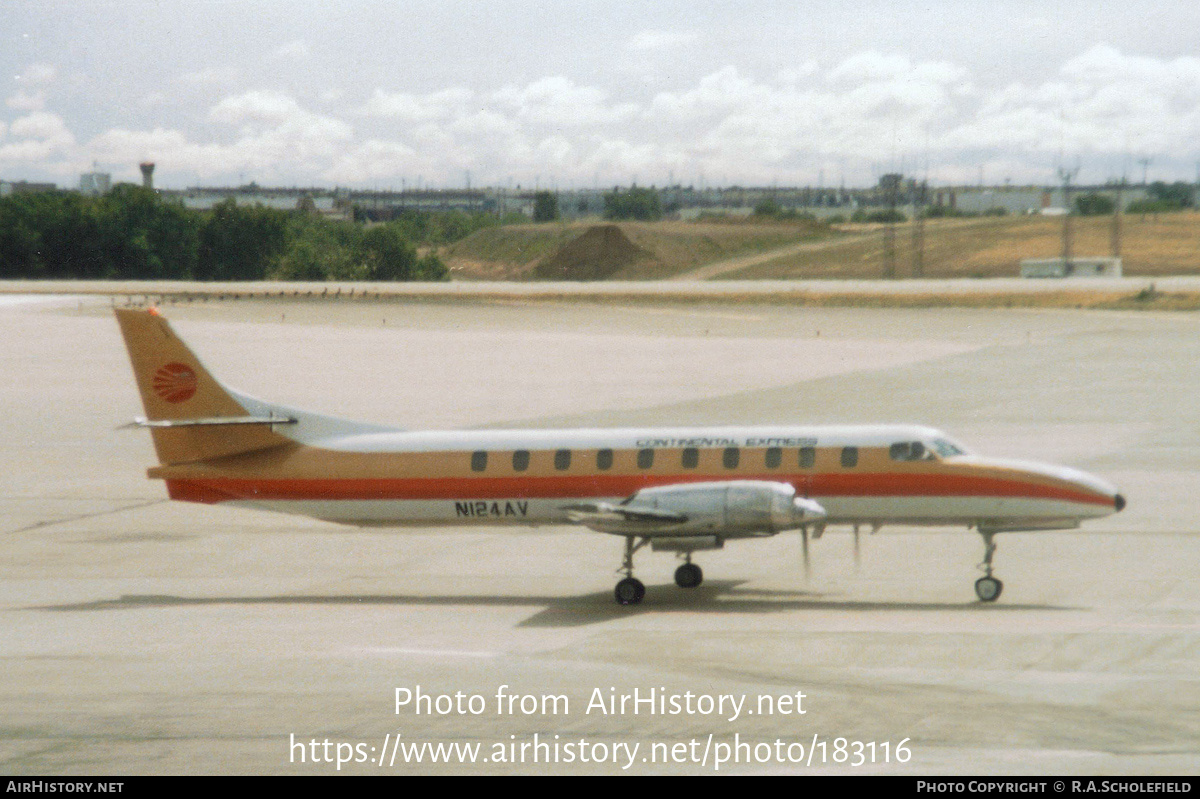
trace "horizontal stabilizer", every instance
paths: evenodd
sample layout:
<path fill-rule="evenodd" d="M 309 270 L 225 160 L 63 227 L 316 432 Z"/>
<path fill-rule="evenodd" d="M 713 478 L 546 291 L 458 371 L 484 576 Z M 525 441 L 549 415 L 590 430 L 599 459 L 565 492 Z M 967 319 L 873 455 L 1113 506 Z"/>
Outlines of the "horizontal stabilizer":
<path fill-rule="evenodd" d="M 138 417 L 127 427 L 156 428 L 201 426 L 256 425 L 296 424 L 298 420 L 294 417 L 276 416 L 237 416 L 235 417 L 206 417 L 186 419 L 158 420 L 149 420 L 144 417 Z"/>

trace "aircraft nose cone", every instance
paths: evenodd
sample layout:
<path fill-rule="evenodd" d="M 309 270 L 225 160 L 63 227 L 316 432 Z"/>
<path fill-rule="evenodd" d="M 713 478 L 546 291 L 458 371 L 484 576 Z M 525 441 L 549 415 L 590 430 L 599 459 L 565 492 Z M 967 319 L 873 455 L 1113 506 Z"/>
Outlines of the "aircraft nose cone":
<path fill-rule="evenodd" d="M 1122 511 L 1126 506 L 1126 501 L 1123 495 L 1119 494 L 1115 494 L 1113 502 L 1114 504 L 1115 511 L 1118 512 Z"/>

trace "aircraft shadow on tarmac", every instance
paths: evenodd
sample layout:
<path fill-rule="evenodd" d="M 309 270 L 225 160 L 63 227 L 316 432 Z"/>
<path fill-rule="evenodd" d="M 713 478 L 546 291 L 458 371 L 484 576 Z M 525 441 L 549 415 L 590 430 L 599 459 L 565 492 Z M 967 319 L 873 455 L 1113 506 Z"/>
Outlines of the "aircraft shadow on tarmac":
<path fill-rule="evenodd" d="M 683 591 L 670 584 L 648 586 L 644 602 L 636 606 L 617 606 L 608 591 L 575 596 L 462 595 L 295 595 L 248 597 L 187 597 L 167 595 L 124 595 L 118 599 L 103 599 L 90 602 L 31 607 L 26 609 L 53 611 L 96 611 L 219 605 L 362 605 L 504 607 L 541 608 L 517 626 L 524 627 L 571 627 L 606 622 L 648 613 L 714 613 L 729 614 L 794 612 L 807 610 L 983 612 L 1058 611 L 1082 610 L 1076 607 L 1038 604 L 1000 604 L 976 602 L 953 603 L 849 600 L 807 591 L 742 589 L 743 581 L 710 580 L 700 587 Z"/>

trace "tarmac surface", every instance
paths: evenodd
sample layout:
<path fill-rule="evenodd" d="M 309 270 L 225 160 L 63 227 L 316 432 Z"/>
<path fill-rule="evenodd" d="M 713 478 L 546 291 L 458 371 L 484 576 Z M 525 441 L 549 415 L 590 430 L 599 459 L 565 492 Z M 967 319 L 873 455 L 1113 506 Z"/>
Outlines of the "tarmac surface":
<path fill-rule="evenodd" d="M 597 773 L 1195 774 L 1200 768 L 1200 543 L 1194 511 L 1200 491 L 1200 316 L 1190 313 L 1029 310 L 795 308 L 748 304 L 446 302 L 233 301 L 166 305 L 161 310 L 219 378 L 256 396 L 327 413 L 411 427 L 915 422 L 940 427 L 981 453 L 1070 464 L 1119 484 L 1129 508 L 1074 532 L 1000 535 L 995 565 L 1005 593 L 994 606 L 974 601 L 981 538 L 965 530 L 887 528 L 862 538 L 858 565 L 849 531 L 833 529 L 813 544 L 813 573 L 805 578 L 794 533 L 697 555 L 707 582 L 687 593 L 673 586 L 674 556 L 640 551 L 635 562 L 649 590 L 642 606 L 620 609 L 612 599 L 622 540 L 574 528 L 359 531 L 277 514 L 167 502 L 162 485 L 144 478 L 154 456 L 146 432 L 114 429 L 142 412 L 108 298 L 0 296 L 0 652 L 0 770 L 10 774 Z"/>

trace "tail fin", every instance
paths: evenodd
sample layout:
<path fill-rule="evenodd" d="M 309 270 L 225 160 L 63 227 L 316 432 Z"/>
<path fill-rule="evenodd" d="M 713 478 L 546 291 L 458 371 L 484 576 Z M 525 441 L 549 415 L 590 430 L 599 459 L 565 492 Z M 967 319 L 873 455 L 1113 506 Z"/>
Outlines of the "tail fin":
<path fill-rule="evenodd" d="M 254 415 L 211 375 L 156 310 L 115 309 L 116 315 L 128 350 L 146 414 L 143 424 L 151 428 L 155 448 L 160 462 L 165 465 L 187 463 L 255 451 L 290 443 L 289 439 L 270 429 L 273 423 L 291 421 L 287 419 L 262 419 Z"/>

